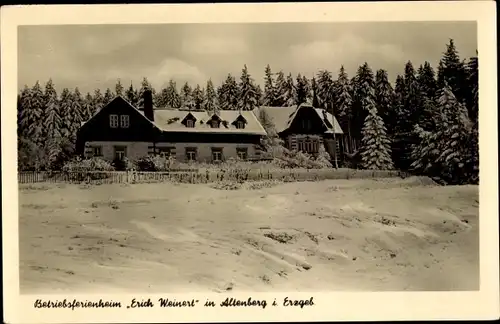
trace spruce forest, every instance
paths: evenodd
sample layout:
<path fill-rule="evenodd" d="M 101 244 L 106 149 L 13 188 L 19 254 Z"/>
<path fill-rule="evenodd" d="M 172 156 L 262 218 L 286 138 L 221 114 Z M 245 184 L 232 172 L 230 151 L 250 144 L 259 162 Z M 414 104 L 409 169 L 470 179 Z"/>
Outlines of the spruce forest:
<path fill-rule="evenodd" d="M 20 170 L 59 170 L 65 162 L 73 158 L 76 133 L 81 124 L 92 116 L 117 95 L 121 95 L 137 108 L 142 106 L 142 94 L 145 89 L 152 89 L 155 107 L 185 108 L 200 109 L 251 110 L 258 106 L 287 106 L 308 103 L 333 113 L 339 121 L 345 134 L 343 141 L 348 167 L 379 170 L 396 169 L 415 174 L 437 177 L 449 184 L 478 183 L 479 166 L 478 145 L 478 57 L 462 59 L 454 43 L 451 39 L 445 49 L 436 70 L 427 62 L 406 62 L 403 75 L 398 75 L 394 84 L 390 83 L 388 73 L 382 69 L 374 71 L 367 62 L 361 65 L 353 76 L 348 75 L 342 65 L 337 71 L 321 70 L 312 79 L 300 74 L 294 76 L 283 71 L 273 71 L 269 65 L 265 66 L 264 88 L 258 86 L 245 65 L 239 78 L 230 74 L 218 87 L 210 79 L 204 85 L 178 84 L 171 79 L 163 89 L 154 89 L 145 76 L 139 87 L 129 84 L 123 84 L 118 80 L 114 89 L 97 89 L 92 93 L 82 94 L 78 88 L 71 89 L 65 88 L 58 94 L 51 79 L 43 85 L 37 81 L 31 88 L 25 85 L 18 95 L 18 165 Z"/>

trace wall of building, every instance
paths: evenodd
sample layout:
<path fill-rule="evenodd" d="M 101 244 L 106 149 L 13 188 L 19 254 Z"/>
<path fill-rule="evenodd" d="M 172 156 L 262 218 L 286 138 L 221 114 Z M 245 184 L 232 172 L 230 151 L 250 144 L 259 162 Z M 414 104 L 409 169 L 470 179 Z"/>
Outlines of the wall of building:
<path fill-rule="evenodd" d="M 85 156 L 88 157 L 92 156 L 91 149 L 94 146 L 100 146 L 101 148 L 102 157 L 107 160 L 114 160 L 114 146 L 127 146 L 127 157 L 133 160 L 148 155 L 148 146 L 151 144 L 148 142 L 130 142 L 118 141 L 114 142 L 104 141 L 92 141 L 85 143 Z"/>
<path fill-rule="evenodd" d="M 224 159 L 233 158 L 237 158 L 237 148 L 246 148 L 249 160 L 258 158 L 260 153 L 254 144 L 218 143 L 156 143 L 155 148 L 168 147 L 175 147 L 175 159 L 182 162 L 187 162 L 186 148 L 196 148 L 197 154 L 197 162 L 212 162 L 212 148 L 222 148 L 223 156 Z"/>
<path fill-rule="evenodd" d="M 192 147 L 197 149 L 197 161 L 202 162 L 211 162 L 212 158 L 212 148 L 223 148 L 223 159 L 233 158 L 237 158 L 237 148 L 247 148 L 248 159 L 256 159 L 260 156 L 260 152 L 254 144 L 217 143 L 168 143 L 164 142 L 160 143 L 142 142 L 121 142 L 94 141 L 86 143 L 85 156 L 88 157 L 92 156 L 91 146 L 101 146 L 102 157 L 107 160 L 114 160 L 114 146 L 127 146 L 127 157 L 132 160 L 138 159 L 147 155 L 153 153 L 153 146 L 158 149 L 171 147 L 175 148 L 175 157 L 178 161 L 187 162 L 186 149 Z"/>

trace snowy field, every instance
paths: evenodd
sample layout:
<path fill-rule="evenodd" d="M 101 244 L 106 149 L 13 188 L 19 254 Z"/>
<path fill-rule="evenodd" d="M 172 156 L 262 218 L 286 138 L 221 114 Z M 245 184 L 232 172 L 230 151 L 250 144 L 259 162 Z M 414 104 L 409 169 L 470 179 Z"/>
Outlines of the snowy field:
<path fill-rule="evenodd" d="M 247 183 L 239 190 L 217 190 L 206 184 L 153 184 L 84 186 L 55 184 L 20 185 L 20 267 L 21 293 L 60 293 L 64 291 L 87 293 L 102 291 L 115 292 L 290 291 L 378 291 L 401 290 L 475 290 L 479 288 L 479 273 L 478 186 L 436 186 L 427 177 L 406 179 L 340 180 L 278 184 L 263 188 Z"/>

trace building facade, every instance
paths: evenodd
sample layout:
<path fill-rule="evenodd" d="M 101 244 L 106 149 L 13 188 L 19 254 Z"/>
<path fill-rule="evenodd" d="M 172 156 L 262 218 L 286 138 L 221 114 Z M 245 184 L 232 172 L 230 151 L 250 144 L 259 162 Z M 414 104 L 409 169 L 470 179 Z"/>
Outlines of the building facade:
<path fill-rule="evenodd" d="M 119 96 L 115 98 L 90 119 L 82 125 L 77 134 L 77 152 L 86 157 L 98 156 L 108 160 L 129 158 L 133 160 L 149 155 L 158 154 L 174 158 L 179 161 L 219 162 L 231 158 L 246 160 L 252 160 L 259 159 L 261 138 L 267 134 L 252 111 L 202 111 L 162 109 L 153 109 L 151 91 L 144 91 L 144 110 L 137 109 L 126 100 Z"/>
<path fill-rule="evenodd" d="M 338 122 L 334 116 L 322 109 L 313 107 L 307 104 L 303 104 L 299 106 L 281 107 L 259 107 L 253 111 L 256 116 L 263 114 L 272 122 L 278 134 L 283 141 L 286 148 L 304 152 L 314 155 L 319 153 L 320 147 L 323 146 L 333 160 L 338 159 L 342 159 L 341 149 L 340 145 L 343 132 Z"/>

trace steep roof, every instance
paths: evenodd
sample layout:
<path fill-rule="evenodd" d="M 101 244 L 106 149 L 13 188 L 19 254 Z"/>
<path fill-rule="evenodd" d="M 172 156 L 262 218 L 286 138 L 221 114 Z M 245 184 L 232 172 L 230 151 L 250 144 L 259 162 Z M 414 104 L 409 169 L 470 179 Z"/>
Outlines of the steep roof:
<path fill-rule="evenodd" d="M 212 119 L 213 113 L 205 111 L 169 109 L 154 109 L 154 124 L 163 131 L 168 132 L 181 132 L 232 133 L 247 134 L 266 135 L 266 132 L 252 111 L 245 111 L 221 110 L 218 112 L 218 116 L 222 121 L 219 128 L 211 128 L 207 122 Z M 188 128 L 181 123 L 188 114 L 190 114 L 194 116 L 196 120 L 193 128 Z M 233 123 L 240 115 L 247 121 L 245 128 L 238 129 Z"/>
<path fill-rule="evenodd" d="M 295 106 L 283 107 L 274 107 L 264 106 L 254 109 L 254 113 L 257 117 L 261 110 L 265 111 L 272 120 L 277 132 L 280 133 L 285 130 L 289 128 L 297 113 L 302 107 L 310 107 L 312 106 L 302 105 L 298 106 L 294 105 Z M 331 114 L 327 112 L 320 108 L 314 108 L 314 110 L 318 116 L 323 122 L 328 130 L 326 133 L 344 134 L 340 126 L 336 118 Z"/>

